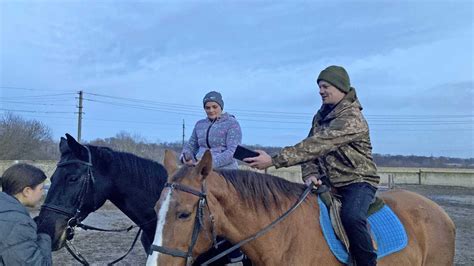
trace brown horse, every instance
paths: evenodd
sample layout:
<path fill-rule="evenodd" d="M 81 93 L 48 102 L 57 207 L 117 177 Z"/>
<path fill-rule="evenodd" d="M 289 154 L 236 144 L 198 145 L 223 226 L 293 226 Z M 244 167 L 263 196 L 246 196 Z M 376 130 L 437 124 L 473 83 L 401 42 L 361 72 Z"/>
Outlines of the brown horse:
<path fill-rule="evenodd" d="M 163 190 L 160 198 L 155 207 L 159 219 L 153 247 L 146 265 L 184 265 L 191 256 L 195 257 L 208 249 L 212 244 L 213 231 L 234 243 L 238 242 L 254 234 L 276 219 L 290 207 L 305 189 L 304 185 L 290 182 L 277 177 L 249 171 L 230 170 L 216 172 L 212 170 L 212 160 L 210 152 L 206 152 L 201 161 L 195 166 L 185 166 L 177 171 L 176 158 L 174 154 L 167 152 L 165 156 L 165 166 L 170 174 L 168 182 L 174 185 Z M 380 195 L 398 216 L 405 227 L 408 237 L 408 246 L 402 250 L 382 258 L 378 261 L 378 265 L 453 265 L 455 246 L 455 225 L 442 208 L 430 200 L 414 193 L 402 190 L 393 190 Z M 291 215 L 262 236 L 242 246 L 242 249 L 256 265 L 342 265 L 329 249 L 320 227 L 317 195 L 310 195 Z M 201 224 L 200 233 L 191 241 L 196 227 L 195 220 Z M 196 213 L 201 209 L 203 214 Z"/>

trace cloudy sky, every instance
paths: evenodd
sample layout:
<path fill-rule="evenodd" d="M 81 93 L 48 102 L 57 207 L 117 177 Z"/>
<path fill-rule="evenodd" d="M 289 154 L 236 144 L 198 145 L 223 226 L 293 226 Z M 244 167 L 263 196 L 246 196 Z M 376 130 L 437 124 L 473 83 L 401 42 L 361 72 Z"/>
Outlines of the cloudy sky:
<path fill-rule="evenodd" d="M 55 139 L 67 132 L 77 134 L 77 91 L 84 90 L 83 139 L 88 140 L 113 136 L 121 131 L 137 134 L 151 141 L 181 141 L 183 120 L 187 140 L 196 121 L 204 117 L 201 101 L 205 93 L 217 89 L 223 94 L 226 111 L 236 116 L 243 128 L 243 143 L 279 146 L 292 145 L 306 136 L 313 116 L 321 104 L 315 81 L 317 74 L 328 65 L 342 65 L 348 70 L 370 126 L 374 153 L 390 154 L 474 157 L 474 139 L 473 2 L 468 1 L 304 1 L 34 1 L 0 1 L 0 113 L 13 112 L 30 119 L 40 120 L 52 128 Z"/>

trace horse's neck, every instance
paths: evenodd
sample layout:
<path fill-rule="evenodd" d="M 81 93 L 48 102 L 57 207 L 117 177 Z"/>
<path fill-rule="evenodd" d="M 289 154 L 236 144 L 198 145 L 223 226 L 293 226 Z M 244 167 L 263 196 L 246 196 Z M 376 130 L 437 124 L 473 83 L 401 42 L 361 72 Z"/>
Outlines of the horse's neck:
<path fill-rule="evenodd" d="M 220 223 L 217 225 L 218 233 L 234 243 L 236 243 L 255 234 L 277 219 L 294 204 L 295 200 L 284 200 L 278 210 L 266 210 L 262 207 L 257 210 L 251 208 L 235 193 L 226 192 L 221 194 L 222 198 L 218 196 L 219 212 L 217 219 Z M 318 219 L 318 209 L 315 196 L 310 196 L 311 199 L 306 199 L 307 202 L 300 205 L 297 209 L 278 225 L 269 230 L 265 235 L 271 235 L 271 238 L 260 237 L 248 243 L 243 250 L 253 259 L 257 258 L 266 259 L 267 254 L 272 254 L 271 248 L 274 243 L 268 243 L 268 239 L 277 239 L 280 246 L 277 250 L 287 250 L 291 248 L 283 245 L 294 245 L 293 241 L 295 237 L 300 238 L 308 238 L 313 237 L 316 241 L 317 229 L 320 225 L 315 223 Z"/>
<path fill-rule="evenodd" d="M 158 199 L 156 196 L 143 190 L 138 193 L 126 193 L 133 190 L 132 189 L 123 191 L 118 190 L 117 196 L 112 195 L 109 200 L 115 205 L 128 217 L 138 225 L 144 223 L 148 220 L 154 219 L 156 215 L 154 211 L 154 205 Z"/>
<path fill-rule="evenodd" d="M 109 200 L 115 205 L 128 217 L 135 223 L 138 225 L 146 225 L 141 228 L 146 230 L 149 226 L 154 233 L 154 224 L 153 220 L 157 218 L 154 210 L 154 206 L 161 193 L 157 193 L 143 187 L 141 178 L 149 178 L 145 176 L 138 175 L 132 171 L 128 173 L 124 172 L 120 172 L 121 177 L 115 176 L 110 176 L 114 181 L 114 187 L 115 191 L 111 193 Z M 111 169 L 113 173 L 118 173 L 117 169 Z M 160 181 L 157 176 L 156 182 Z"/>

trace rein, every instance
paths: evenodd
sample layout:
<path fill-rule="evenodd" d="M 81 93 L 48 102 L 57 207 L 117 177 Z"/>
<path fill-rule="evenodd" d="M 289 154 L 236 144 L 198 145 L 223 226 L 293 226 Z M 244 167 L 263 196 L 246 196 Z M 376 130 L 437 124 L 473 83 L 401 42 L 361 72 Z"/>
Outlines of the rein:
<path fill-rule="evenodd" d="M 191 194 L 199 197 L 198 206 L 198 210 L 196 214 L 191 242 L 187 252 L 162 246 L 151 245 L 149 256 L 154 251 L 176 257 L 181 257 L 186 259 L 186 266 L 193 262 L 192 252 L 203 224 L 202 222 L 202 218 L 204 206 L 207 206 L 210 214 L 209 216 L 211 223 L 211 229 L 213 236 L 213 243 L 216 247 L 216 236 L 214 226 L 214 218 L 211 212 L 208 204 L 205 184 L 204 182 L 200 192 L 190 187 L 176 183 L 166 183 L 165 186 L 170 188 L 172 193 L 174 189 Z M 313 185 L 307 187 L 290 209 L 289 209 L 279 217 L 271 223 L 253 235 L 243 240 L 203 263 L 202 265 L 208 265 L 216 261 L 247 243 L 265 234 L 275 226 L 286 218 L 300 206 L 300 205 L 306 198 L 313 188 Z"/>
<path fill-rule="evenodd" d="M 81 164 L 87 166 L 87 178 L 83 181 L 79 199 L 79 204 L 75 212 L 66 209 L 60 206 L 49 204 L 44 204 L 41 208 L 47 209 L 68 217 L 73 217 L 68 220 L 66 230 L 66 243 L 65 245 L 68 252 L 80 263 L 84 265 L 90 265 L 89 263 L 75 247 L 71 241 L 74 236 L 76 227 L 79 227 L 85 230 L 92 230 L 106 232 L 128 232 L 134 228 L 148 224 L 156 220 L 156 217 L 146 222 L 139 225 L 132 225 L 126 228 L 120 229 L 104 229 L 82 224 L 81 222 L 87 214 L 82 218 L 83 209 L 86 196 L 89 191 L 89 187 L 93 187 L 95 180 L 92 169 L 93 168 L 91 152 L 87 146 L 82 146 L 85 147 L 88 153 L 88 162 L 76 159 L 58 163 L 56 167 L 61 167 L 72 164 Z M 142 230 L 140 227 L 131 246 L 125 254 L 117 259 L 107 264 L 108 265 L 112 265 L 124 259 L 133 249 Z M 95 202 L 94 203 L 94 209 L 96 209 Z"/>

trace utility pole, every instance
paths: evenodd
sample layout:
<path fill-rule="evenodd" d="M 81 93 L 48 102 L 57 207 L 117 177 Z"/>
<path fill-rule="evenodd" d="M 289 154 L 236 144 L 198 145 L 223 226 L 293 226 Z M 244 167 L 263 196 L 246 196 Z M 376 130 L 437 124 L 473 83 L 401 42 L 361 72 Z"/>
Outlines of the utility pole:
<path fill-rule="evenodd" d="M 78 92 L 79 96 L 78 113 L 78 120 L 77 137 L 77 141 L 80 142 L 81 140 L 82 122 L 82 117 L 83 111 L 82 113 L 83 108 L 83 104 L 82 106 L 83 100 L 83 92 L 82 90 Z"/>
<path fill-rule="evenodd" d="M 185 137 L 185 121 L 183 118 L 182 131 L 182 147 L 184 147 Z"/>

